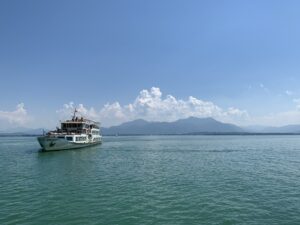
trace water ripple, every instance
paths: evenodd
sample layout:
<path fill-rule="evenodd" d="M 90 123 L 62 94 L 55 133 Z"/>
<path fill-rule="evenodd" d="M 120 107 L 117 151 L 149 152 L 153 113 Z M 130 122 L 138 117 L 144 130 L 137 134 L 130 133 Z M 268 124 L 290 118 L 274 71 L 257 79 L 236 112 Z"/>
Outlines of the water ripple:
<path fill-rule="evenodd" d="M 297 136 L 268 136 L 262 137 L 242 136 L 166 136 L 136 137 L 106 137 L 103 145 L 86 149 L 45 153 L 40 151 L 35 138 L 1 138 L 0 147 L 0 224 L 163 224 L 292 224 L 300 224 L 300 181 L 299 177 L 300 165 L 300 141 Z"/>

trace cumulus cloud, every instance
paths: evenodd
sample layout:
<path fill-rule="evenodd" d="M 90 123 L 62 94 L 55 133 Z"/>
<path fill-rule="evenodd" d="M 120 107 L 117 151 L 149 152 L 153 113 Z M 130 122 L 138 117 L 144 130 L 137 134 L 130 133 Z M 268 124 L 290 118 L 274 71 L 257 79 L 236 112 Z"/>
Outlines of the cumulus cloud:
<path fill-rule="evenodd" d="M 65 119 L 71 117 L 69 116 L 73 115 L 75 108 L 76 108 L 77 112 L 81 115 L 87 117 L 91 119 L 98 119 L 99 116 L 98 115 L 96 111 L 93 107 L 89 108 L 84 107 L 83 104 L 79 104 L 79 105 L 75 107 L 75 106 L 74 102 L 70 102 L 68 103 L 63 105 L 63 108 L 56 111 L 56 113 L 58 113 L 61 119 Z"/>
<path fill-rule="evenodd" d="M 197 117 L 213 117 L 225 122 L 237 122 L 245 120 L 249 117 L 247 111 L 231 107 L 225 110 L 210 101 L 205 101 L 192 96 L 188 97 L 186 100 L 178 99 L 171 95 L 164 96 L 159 88 L 153 87 L 149 90 L 142 90 L 132 103 L 126 105 L 122 105 L 118 102 L 108 103 L 105 105 L 98 111 L 93 108 L 87 108 L 80 104 L 78 105 L 77 109 L 81 115 L 100 121 L 106 126 L 116 125 L 124 122 L 136 119 L 144 119 L 150 121 L 174 121 L 178 119 L 185 118 L 192 116 Z M 56 111 L 63 117 L 71 115 L 75 107 L 73 102 L 64 105 L 63 109 Z"/>
<path fill-rule="evenodd" d="M 25 107 L 24 103 L 21 103 L 17 105 L 15 110 L 13 111 L 4 111 L 0 110 L 0 120 L 3 122 L 7 122 L 12 125 L 23 125 L 27 123 L 30 119 L 26 110 Z"/>

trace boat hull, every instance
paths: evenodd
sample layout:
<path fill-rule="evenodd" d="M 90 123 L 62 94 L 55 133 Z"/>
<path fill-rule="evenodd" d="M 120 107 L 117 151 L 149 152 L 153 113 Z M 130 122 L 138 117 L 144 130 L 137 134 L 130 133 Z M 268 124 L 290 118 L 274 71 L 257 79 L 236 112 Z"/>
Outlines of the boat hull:
<path fill-rule="evenodd" d="M 37 138 L 40 145 L 43 151 L 55 151 L 62 150 L 75 149 L 87 147 L 97 145 L 102 143 L 102 141 L 93 142 L 85 143 L 77 143 L 68 141 L 64 139 L 56 138 L 58 137 L 52 137 L 42 136 Z"/>

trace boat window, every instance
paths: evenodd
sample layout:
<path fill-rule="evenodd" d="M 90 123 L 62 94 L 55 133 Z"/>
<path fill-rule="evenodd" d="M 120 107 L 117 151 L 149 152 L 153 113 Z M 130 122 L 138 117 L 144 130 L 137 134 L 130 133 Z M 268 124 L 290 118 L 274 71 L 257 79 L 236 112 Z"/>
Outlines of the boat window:
<path fill-rule="evenodd" d="M 66 137 L 66 140 L 71 141 L 73 141 L 73 137 Z"/>
<path fill-rule="evenodd" d="M 94 138 L 94 141 L 101 141 L 101 138 L 97 137 L 98 138 Z"/>
<path fill-rule="evenodd" d="M 86 137 L 76 137 L 76 141 L 86 141 Z"/>

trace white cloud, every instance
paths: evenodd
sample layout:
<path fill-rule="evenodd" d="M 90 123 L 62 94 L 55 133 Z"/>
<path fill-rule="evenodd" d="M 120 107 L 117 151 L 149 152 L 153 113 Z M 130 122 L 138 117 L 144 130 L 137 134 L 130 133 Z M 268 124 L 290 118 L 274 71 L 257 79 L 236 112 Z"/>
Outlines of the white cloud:
<path fill-rule="evenodd" d="M 287 91 L 286 89 L 285 94 L 289 96 L 293 95 L 293 92 L 288 90 Z"/>
<path fill-rule="evenodd" d="M 255 124 L 275 126 L 280 126 L 290 124 L 300 124 L 300 99 L 292 99 L 295 104 L 295 108 L 288 111 L 273 113 L 266 115 L 259 116 L 249 115 L 247 111 L 232 107 L 225 109 L 210 101 L 205 101 L 192 96 L 190 96 L 186 99 L 178 99 L 171 95 L 164 96 L 159 88 L 153 87 L 149 90 L 142 90 L 131 104 L 122 105 L 118 102 L 110 103 L 105 104 L 100 110 L 96 110 L 92 107 L 88 109 L 81 104 L 78 105 L 77 109 L 82 115 L 101 122 L 105 126 L 117 125 L 124 122 L 136 119 L 144 119 L 150 121 L 174 121 L 178 119 L 185 118 L 192 116 L 197 117 L 212 117 L 223 122 L 233 123 L 239 125 L 251 125 Z M 64 105 L 63 109 L 57 111 L 61 118 L 66 118 L 72 115 L 75 106 L 73 102 Z M 261 83 L 262 88 L 266 87 Z"/>
<path fill-rule="evenodd" d="M 24 103 L 21 103 L 17 105 L 15 110 L 13 111 L 4 111 L 0 110 L 0 119 L 2 123 L 8 122 L 11 125 L 23 125 L 30 121 L 30 117 L 28 115 L 27 111 L 26 111 Z"/>
<path fill-rule="evenodd" d="M 259 86 L 264 92 L 269 93 L 270 93 L 269 89 L 263 84 L 261 83 L 260 82 Z"/>
<path fill-rule="evenodd" d="M 77 109 L 82 115 L 102 122 L 104 126 L 108 126 L 120 124 L 120 123 L 136 119 L 144 119 L 150 121 L 173 121 L 182 118 L 186 118 L 191 116 L 198 117 L 212 117 L 225 122 L 240 122 L 249 118 L 248 113 L 244 110 L 242 110 L 231 107 L 226 110 L 223 109 L 212 102 L 208 101 L 204 101 L 191 96 L 185 100 L 177 99 L 171 95 L 164 96 L 158 87 L 153 87 L 149 90 L 142 90 L 133 102 L 123 106 L 118 102 L 108 103 L 97 112 L 93 107 L 89 108 L 85 108 L 81 103 Z M 70 102 L 69 104 L 65 104 L 63 108 L 57 111 L 62 117 L 70 116 L 74 110 L 74 103 Z"/>
<path fill-rule="evenodd" d="M 292 110 L 290 111 L 275 113 L 274 113 L 264 116 L 254 117 L 250 118 L 249 123 L 251 125 L 255 124 L 269 126 L 282 126 L 292 124 L 300 124 L 300 111 L 296 110 Z"/>
<path fill-rule="evenodd" d="M 292 124 L 300 124 L 300 99 L 293 99 L 293 101 L 296 105 L 295 108 L 288 111 L 285 111 L 276 113 L 272 113 L 268 115 L 252 117 L 249 118 L 248 123 L 249 124 L 255 124 L 271 126 L 282 126 Z"/>
<path fill-rule="evenodd" d="M 66 104 L 64 104 L 63 108 L 56 111 L 59 115 L 61 119 L 65 119 L 71 117 L 73 114 L 75 109 L 75 105 L 74 102 L 70 102 Z M 89 109 L 86 108 L 82 105 L 84 104 L 79 104 L 76 108 L 80 115 L 87 117 L 91 119 L 98 119 L 98 115 L 95 109 L 92 107 Z"/>
<path fill-rule="evenodd" d="M 293 102 L 297 104 L 298 105 L 300 105 L 300 99 L 299 98 L 297 99 L 293 99 Z"/>

